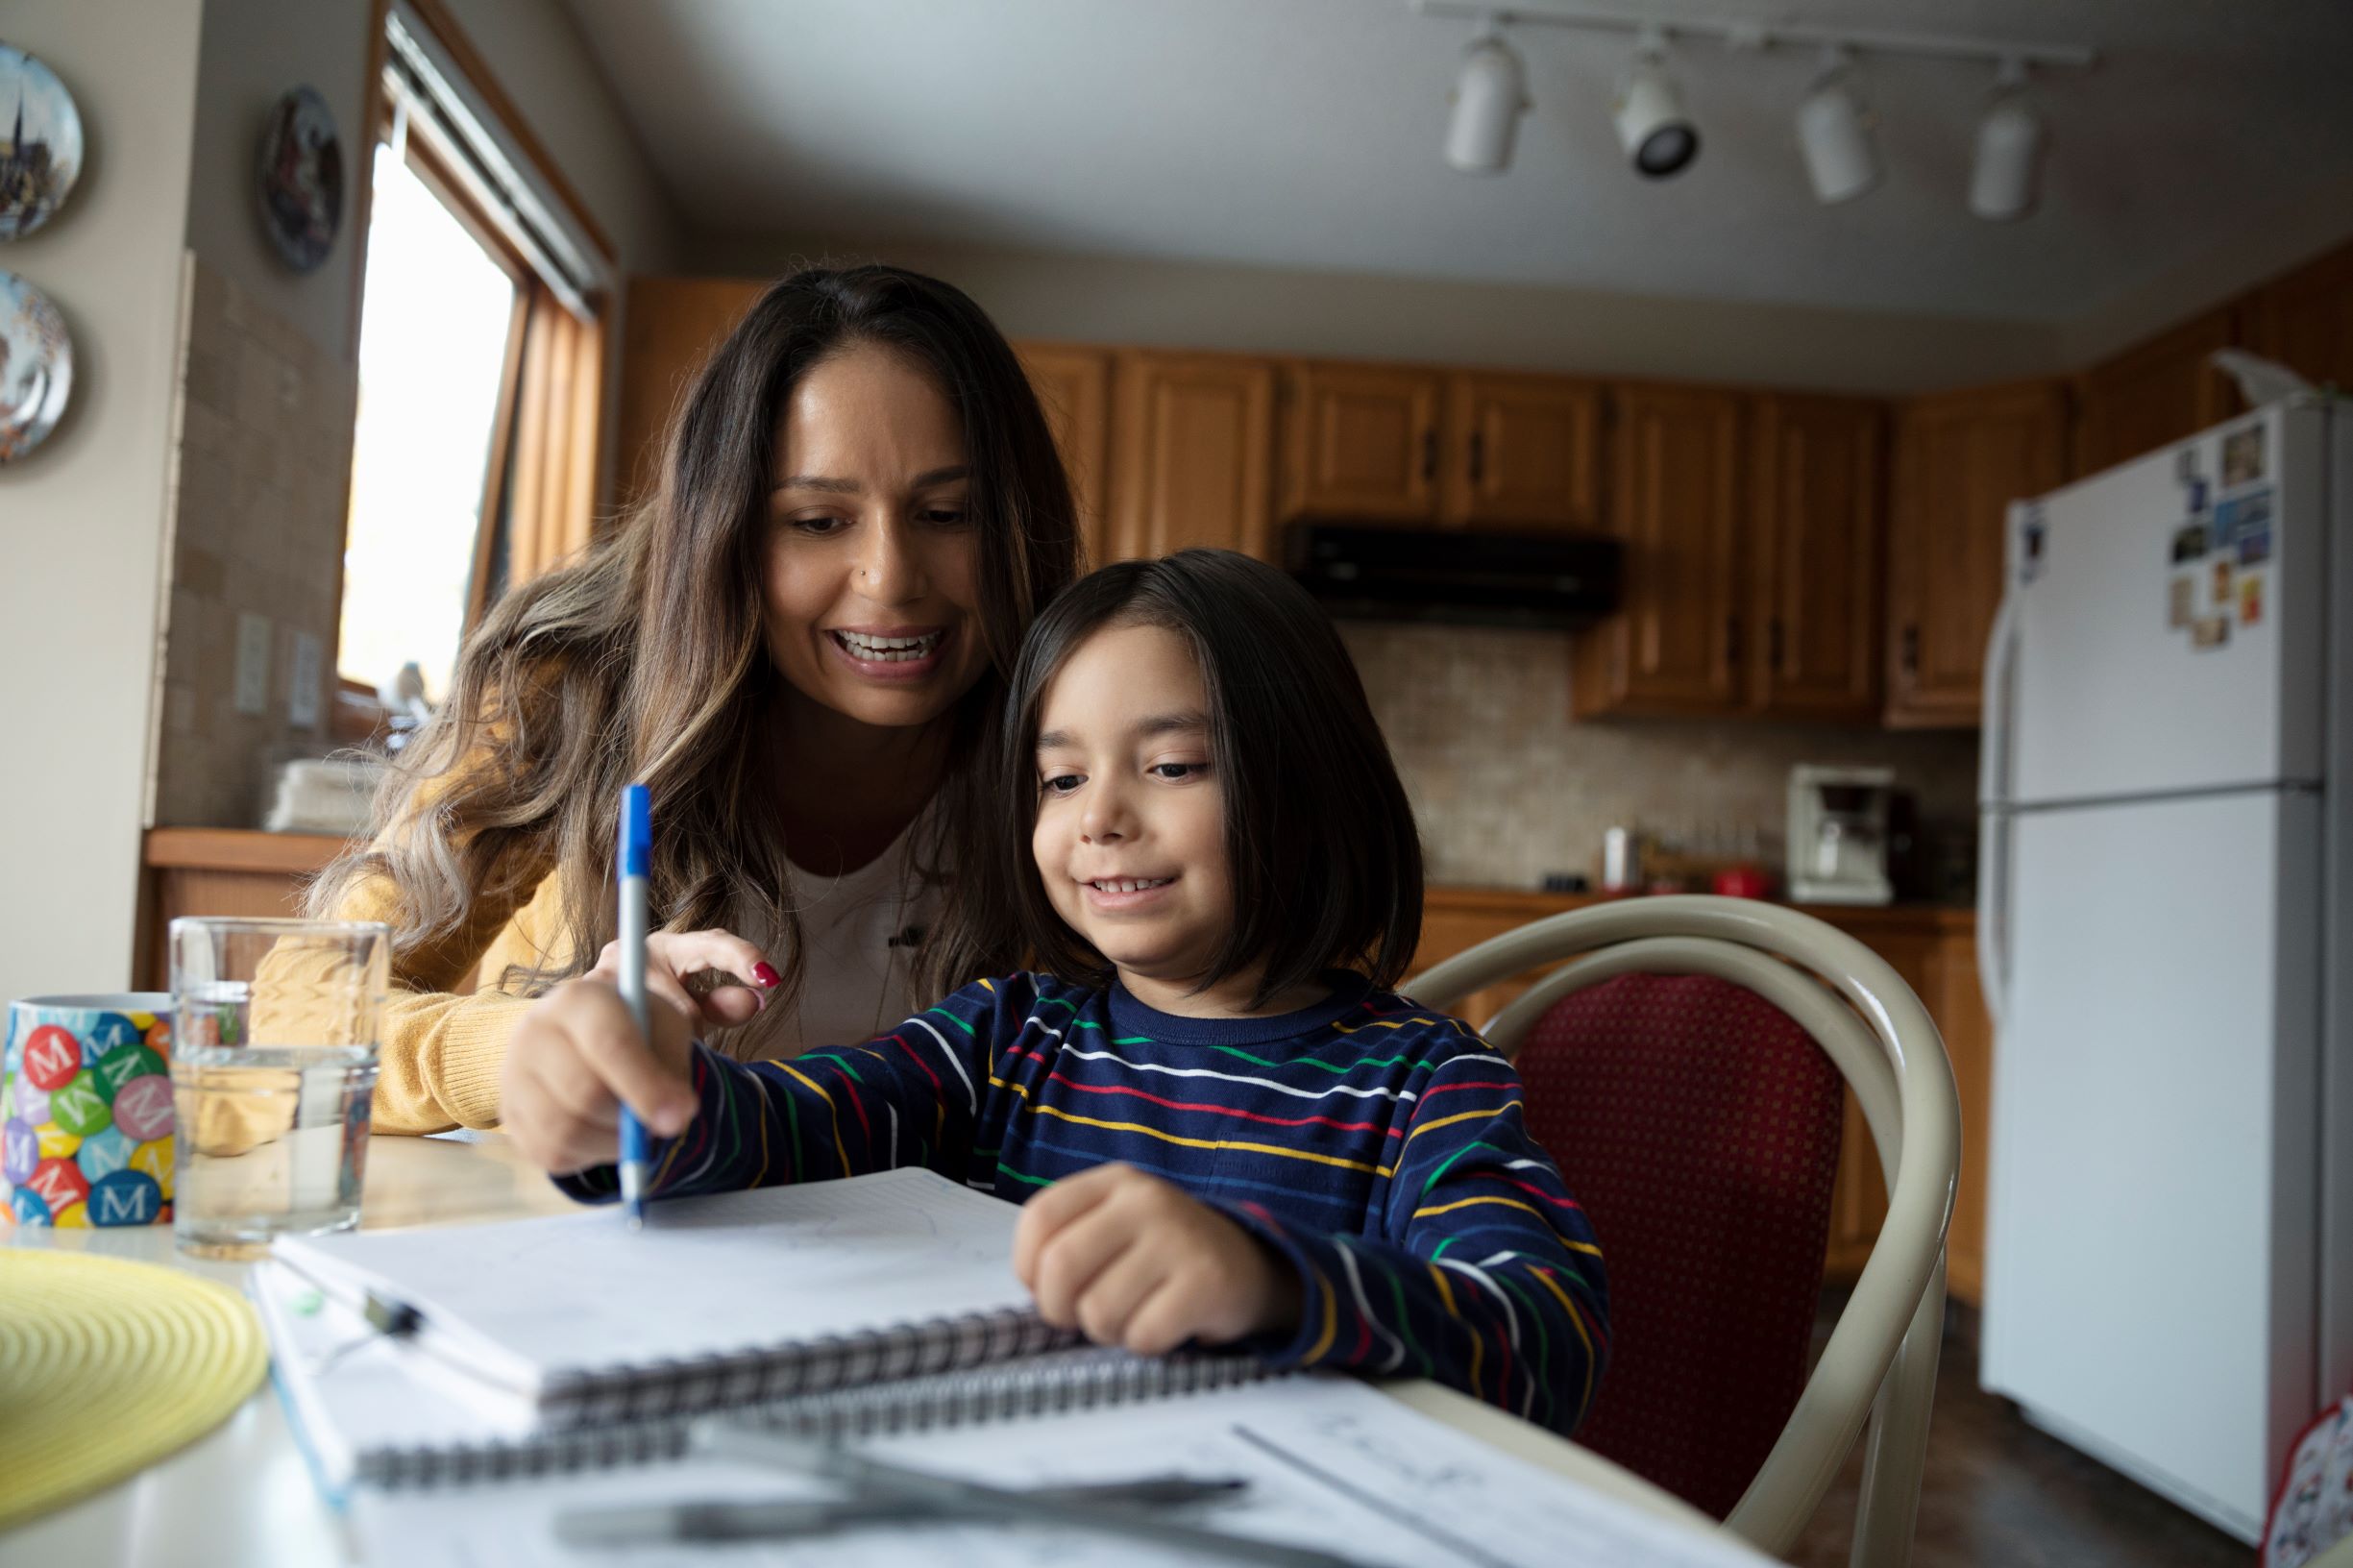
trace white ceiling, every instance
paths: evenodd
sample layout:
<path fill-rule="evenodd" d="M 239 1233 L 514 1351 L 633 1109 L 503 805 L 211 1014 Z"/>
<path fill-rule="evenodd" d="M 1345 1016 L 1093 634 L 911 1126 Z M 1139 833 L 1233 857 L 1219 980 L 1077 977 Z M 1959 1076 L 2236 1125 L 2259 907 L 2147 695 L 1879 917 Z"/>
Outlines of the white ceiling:
<path fill-rule="evenodd" d="M 1806 51 L 1735 55 L 1696 40 L 1673 56 L 1703 140 L 1697 165 L 1668 184 L 1638 181 L 1618 155 L 1608 103 L 1629 44 L 1616 34 L 1515 28 L 1535 102 L 1507 174 L 1484 179 L 1450 171 L 1440 152 L 1453 77 L 1470 24 L 1414 14 L 1408 0 L 565 0 L 689 220 L 711 232 L 876 242 L 915 240 L 2040 321 L 2065 321 L 2166 270 L 2220 248 L 2267 215 L 2353 173 L 2353 4 L 2336 0 L 1702 0 L 1653 14 L 1778 19 L 2096 45 L 2100 64 L 2038 86 L 2052 134 L 2042 211 L 2022 224 L 1987 225 L 1965 210 L 1969 149 L 1991 72 L 1943 61 L 1866 60 L 1889 177 L 1879 190 L 1839 208 L 1811 200 L 1794 142 L 1790 117 L 1815 68 Z"/>

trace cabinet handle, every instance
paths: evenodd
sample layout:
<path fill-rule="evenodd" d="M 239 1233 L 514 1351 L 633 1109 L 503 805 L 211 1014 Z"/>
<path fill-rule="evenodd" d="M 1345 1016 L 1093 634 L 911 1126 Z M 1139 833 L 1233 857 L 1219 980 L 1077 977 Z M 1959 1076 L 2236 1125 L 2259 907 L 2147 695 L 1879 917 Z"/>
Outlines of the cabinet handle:
<path fill-rule="evenodd" d="M 1906 624 L 1902 630 L 1900 644 L 1900 658 L 1902 673 L 1908 677 L 1917 676 L 1920 661 L 1920 641 L 1918 625 Z"/>
<path fill-rule="evenodd" d="M 1438 434 L 1434 428 L 1426 429 L 1423 437 L 1422 467 L 1422 478 L 1425 483 L 1434 482 L 1438 465 Z"/>
<path fill-rule="evenodd" d="M 1483 480 L 1483 433 L 1475 429 L 1469 437 L 1468 452 L 1468 476 L 1474 486 Z"/>
<path fill-rule="evenodd" d="M 1769 621 L 1768 637 L 1768 658 L 1769 667 L 1776 675 L 1783 673 L 1784 659 L 1783 623 L 1777 615 Z"/>

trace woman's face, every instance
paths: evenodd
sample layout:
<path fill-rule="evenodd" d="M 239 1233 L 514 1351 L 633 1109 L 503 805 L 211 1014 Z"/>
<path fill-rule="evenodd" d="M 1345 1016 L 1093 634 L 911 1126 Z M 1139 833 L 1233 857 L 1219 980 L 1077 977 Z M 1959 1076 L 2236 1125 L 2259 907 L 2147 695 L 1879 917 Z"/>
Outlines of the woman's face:
<path fill-rule="evenodd" d="M 941 716 L 977 681 L 987 663 L 977 608 L 978 536 L 969 519 L 968 454 L 958 418 L 928 374 L 901 355 L 860 345 L 825 361 L 800 378 L 784 409 L 777 435 L 762 583 L 765 635 L 774 666 L 802 696 L 856 722 L 882 727 L 920 726 Z"/>

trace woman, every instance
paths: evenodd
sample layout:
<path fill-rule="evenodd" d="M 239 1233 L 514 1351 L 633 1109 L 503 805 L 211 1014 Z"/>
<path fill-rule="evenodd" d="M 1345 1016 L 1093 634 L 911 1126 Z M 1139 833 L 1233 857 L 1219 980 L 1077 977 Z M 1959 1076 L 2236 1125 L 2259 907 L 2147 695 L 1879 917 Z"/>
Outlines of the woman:
<path fill-rule="evenodd" d="M 380 796 L 375 840 L 330 869 L 310 896 L 312 910 L 393 924 L 396 992 L 386 1012 L 375 1129 L 413 1134 L 496 1122 L 505 1043 L 530 997 L 564 978 L 612 968 L 614 823 L 622 785 L 646 780 L 654 809 L 650 984 L 689 1009 L 722 1048 L 741 1057 L 791 1054 L 806 1041 L 857 1038 L 978 974 L 1014 968 L 1021 956 L 1003 911 L 956 864 L 976 830 L 1005 676 L 1030 620 L 1076 572 L 1071 495 L 1041 409 L 1010 347 L 978 307 L 951 285 L 893 267 L 801 272 L 772 287 L 711 357 L 673 424 L 656 495 L 577 562 L 511 592 L 466 645 L 445 704 Z M 480 991 L 452 992 L 478 967 Z"/>

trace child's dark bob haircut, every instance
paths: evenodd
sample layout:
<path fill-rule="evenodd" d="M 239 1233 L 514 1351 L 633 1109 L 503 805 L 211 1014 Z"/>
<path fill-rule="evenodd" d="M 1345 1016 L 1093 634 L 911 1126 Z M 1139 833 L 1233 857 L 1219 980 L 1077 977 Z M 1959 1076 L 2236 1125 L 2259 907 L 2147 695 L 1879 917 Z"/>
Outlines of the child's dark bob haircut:
<path fill-rule="evenodd" d="M 1423 860 L 1411 810 L 1351 659 L 1327 615 L 1298 584 L 1268 565 L 1224 550 L 1189 549 L 1164 558 L 1113 563 L 1078 580 L 1054 599 L 1029 630 L 1010 683 L 997 778 L 1015 808 L 999 863 L 1015 919 L 1040 968 L 1081 983 L 1109 984 L 1112 967 L 1056 916 L 1030 850 L 1039 796 L 1035 749 L 1045 691 L 1069 656 L 1089 636 L 1109 626 L 1145 625 L 1166 627 L 1190 644 L 1206 690 L 1213 771 L 1222 789 L 1225 845 L 1236 908 L 1230 934 L 1201 983 L 1202 990 L 1263 962 L 1251 1007 L 1334 968 L 1352 968 L 1385 988 L 1402 976 L 1418 942 L 1423 899 Z"/>

